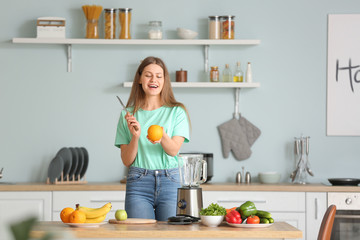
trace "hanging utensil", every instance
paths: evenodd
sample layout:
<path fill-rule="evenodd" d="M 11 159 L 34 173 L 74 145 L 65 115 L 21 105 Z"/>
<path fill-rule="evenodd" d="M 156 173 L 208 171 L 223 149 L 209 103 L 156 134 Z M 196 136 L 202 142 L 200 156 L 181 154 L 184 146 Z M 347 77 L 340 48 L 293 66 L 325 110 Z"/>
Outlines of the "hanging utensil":
<path fill-rule="evenodd" d="M 128 114 L 129 112 L 123 103 L 121 99 L 117 96 L 116 96 L 118 99 L 123 108 L 123 110 L 125 110 Z M 135 125 L 134 128 L 137 132 L 138 128 L 137 125 L 136 127 Z"/>
<path fill-rule="evenodd" d="M 308 173 L 312 176 L 314 176 L 314 175 L 311 169 L 310 170 L 309 156 L 308 158 L 309 152 L 309 138 L 311 137 L 306 137 L 306 169 Z"/>

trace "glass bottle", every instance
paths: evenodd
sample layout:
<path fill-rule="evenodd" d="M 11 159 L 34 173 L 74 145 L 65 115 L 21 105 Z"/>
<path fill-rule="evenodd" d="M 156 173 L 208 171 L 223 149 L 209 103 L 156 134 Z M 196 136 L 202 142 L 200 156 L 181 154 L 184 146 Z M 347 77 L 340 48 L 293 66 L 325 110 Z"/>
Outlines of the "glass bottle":
<path fill-rule="evenodd" d="M 211 66 L 210 77 L 210 81 L 213 82 L 219 82 L 219 71 L 217 66 L 213 66 L 212 68 Z"/>
<path fill-rule="evenodd" d="M 120 8 L 119 11 L 120 11 L 119 14 L 120 25 L 121 27 L 119 39 L 131 39 L 130 30 L 131 17 L 131 13 L 132 9 L 130 8 Z"/>
<path fill-rule="evenodd" d="M 218 16 L 209 16 L 208 22 L 209 28 L 209 39 L 220 39 L 220 17 Z"/>
<path fill-rule="evenodd" d="M 244 75 L 242 70 L 241 67 L 240 62 L 237 62 L 236 69 L 234 73 L 233 80 L 233 82 L 243 82 L 243 75 Z"/>
<path fill-rule="evenodd" d="M 148 33 L 149 39 L 162 39 L 163 35 L 162 28 L 162 22 L 160 21 L 150 21 L 149 24 L 149 29 Z"/>
<path fill-rule="evenodd" d="M 225 82 L 232 82 L 232 73 L 230 69 L 229 64 L 225 64 L 225 69 L 223 70 L 222 77 L 222 81 Z"/>
<path fill-rule="evenodd" d="M 235 16 L 229 15 L 227 16 L 222 16 L 220 17 L 221 25 L 221 39 L 234 39 L 235 31 L 235 24 L 234 20 Z"/>
<path fill-rule="evenodd" d="M 104 13 L 105 25 L 104 29 L 105 33 L 104 35 L 105 39 L 115 39 L 116 37 L 116 9 L 112 8 L 107 8 L 109 9 L 104 9 Z"/>
<path fill-rule="evenodd" d="M 251 64 L 249 61 L 247 65 L 246 76 L 246 82 L 252 82 L 252 73 Z"/>

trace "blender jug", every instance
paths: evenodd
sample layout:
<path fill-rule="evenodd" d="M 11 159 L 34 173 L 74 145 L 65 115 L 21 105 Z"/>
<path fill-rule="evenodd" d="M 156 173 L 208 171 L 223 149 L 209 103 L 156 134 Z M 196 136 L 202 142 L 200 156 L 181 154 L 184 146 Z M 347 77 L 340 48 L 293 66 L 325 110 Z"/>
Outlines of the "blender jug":
<path fill-rule="evenodd" d="M 207 162 L 203 159 L 202 155 L 197 155 L 193 154 L 195 155 L 179 155 L 178 158 L 178 162 L 180 178 L 180 182 L 182 187 L 198 187 L 200 184 L 205 182 L 207 178 Z"/>

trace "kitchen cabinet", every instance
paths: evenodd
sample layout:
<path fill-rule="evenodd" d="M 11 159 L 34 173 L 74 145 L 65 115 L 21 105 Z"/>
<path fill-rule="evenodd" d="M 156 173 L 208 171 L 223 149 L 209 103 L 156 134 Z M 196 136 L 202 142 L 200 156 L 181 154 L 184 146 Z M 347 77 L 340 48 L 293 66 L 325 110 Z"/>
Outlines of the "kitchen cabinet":
<path fill-rule="evenodd" d="M 305 239 L 306 233 L 306 223 L 305 192 L 279 192 L 245 191 L 203 191 L 203 204 L 205 208 L 212 203 L 217 203 L 226 208 L 230 208 L 235 206 L 239 206 L 246 201 L 251 201 L 255 203 L 257 209 L 271 212 L 273 217 L 277 221 L 286 222 L 299 229 L 303 232 L 303 239 Z"/>
<path fill-rule="evenodd" d="M 26 192 L 0 192 L 0 239 L 13 239 L 12 235 L 8 226 L 12 223 L 19 222 L 33 216 L 37 217 L 40 221 L 50 221 L 51 219 L 52 194 L 51 191 L 41 192 L 33 192 L 30 191 Z"/>
<path fill-rule="evenodd" d="M 60 213 L 62 209 L 66 207 L 70 207 L 75 208 L 76 203 L 80 205 L 93 208 L 97 208 L 102 206 L 110 201 L 112 203 L 112 207 L 111 211 L 107 215 L 106 221 L 107 220 L 115 218 L 115 211 L 118 209 L 124 209 L 125 199 L 125 191 L 53 191 L 53 200 L 52 221 L 61 221 L 60 217 Z"/>
<path fill-rule="evenodd" d="M 317 238 L 320 227 L 322 220 L 323 217 L 327 209 L 327 194 L 323 192 L 307 192 L 306 195 L 306 239 L 315 239 Z"/>
<path fill-rule="evenodd" d="M 198 39 L 194 40 L 174 39 L 159 40 L 139 39 L 82 39 L 60 38 L 48 39 L 50 38 L 13 38 L 11 42 L 15 43 L 38 44 L 59 44 L 67 46 L 67 58 L 68 72 L 72 72 L 72 45 L 77 44 L 107 45 L 142 45 L 175 46 L 198 45 L 204 47 L 204 68 L 207 73 L 209 66 L 209 47 L 212 45 L 219 45 L 223 46 L 230 45 L 256 45 L 260 44 L 260 40 L 245 39 L 227 40 L 220 40 Z"/>

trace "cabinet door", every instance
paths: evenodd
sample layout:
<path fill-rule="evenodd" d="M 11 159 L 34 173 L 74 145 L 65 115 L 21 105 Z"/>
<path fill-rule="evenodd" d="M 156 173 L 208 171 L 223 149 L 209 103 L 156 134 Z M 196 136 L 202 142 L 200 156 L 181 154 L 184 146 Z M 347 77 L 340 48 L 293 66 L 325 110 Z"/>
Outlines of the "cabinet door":
<path fill-rule="evenodd" d="M 125 197 L 125 191 L 53 191 L 53 214 L 52 221 L 61 221 L 60 217 L 60 213 L 63 208 L 67 207 L 71 207 L 75 209 L 76 204 L 80 204 L 80 205 L 93 208 L 97 208 L 102 206 L 110 201 L 112 203 L 112 207 L 111 211 L 107 215 L 106 220 L 115 218 L 115 213 L 117 209 L 124 209 Z"/>
<path fill-rule="evenodd" d="M 30 217 L 37 217 L 41 221 L 51 221 L 51 206 L 52 198 L 51 192 L 0 192 L 0 239 L 13 239 L 12 235 L 9 228 L 10 224 L 22 221 Z"/>
<path fill-rule="evenodd" d="M 317 239 L 318 234 L 322 220 L 323 217 L 327 209 L 327 193 L 323 192 L 307 192 L 306 195 L 306 230 L 307 236 L 306 234 L 307 239 Z"/>

